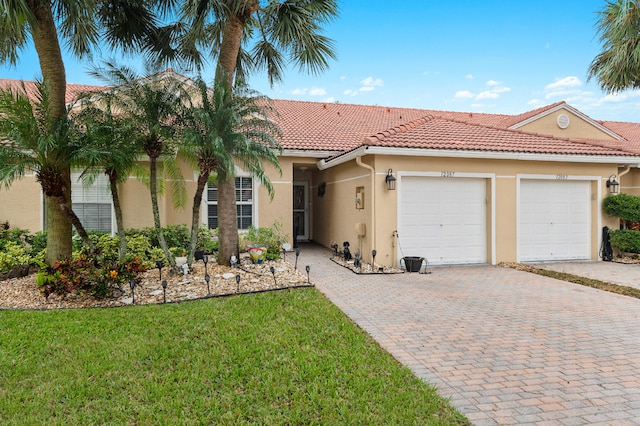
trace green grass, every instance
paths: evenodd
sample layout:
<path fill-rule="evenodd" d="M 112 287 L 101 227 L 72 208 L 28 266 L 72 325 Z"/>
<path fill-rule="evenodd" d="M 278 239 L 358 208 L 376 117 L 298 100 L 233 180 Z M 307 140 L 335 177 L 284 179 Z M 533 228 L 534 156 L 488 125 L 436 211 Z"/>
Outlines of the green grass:
<path fill-rule="evenodd" d="M 176 304 L 104 309 L 45 311 L 0 311 L 0 425 L 130 424 L 135 425 L 178 424 L 363 424 L 468 424 L 467 420 L 457 412 L 429 386 L 411 374 L 315 289 L 310 288 Z"/>

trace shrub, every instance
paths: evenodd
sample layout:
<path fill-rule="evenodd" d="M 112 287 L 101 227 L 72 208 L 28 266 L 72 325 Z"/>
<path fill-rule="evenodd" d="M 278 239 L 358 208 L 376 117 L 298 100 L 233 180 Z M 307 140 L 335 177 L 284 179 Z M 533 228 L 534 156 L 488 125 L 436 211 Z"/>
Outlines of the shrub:
<path fill-rule="evenodd" d="M 620 218 L 625 221 L 636 222 L 640 222 L 640 196 L 635 196 L 627 194 L 618 194 L 618 195 L 606 197 L 603 201 L 603 206 L 604 210 L 608 215 Z"/>
<path fill-rule="evenodd" d="M 640 231 L 628 229 L 621 230 L 613 230 L 609 233 L 611 245 L 615 247 L 621 251 L 629 253 L 640 253 Z"/>
<path fill-rule="evenodd" d="M 270 260 L 279 259 L 281 255 L 281 246 L 287 241 L 288 237 L 283 231 L 281 223 L 277 221 L 269 228 L 264 227 L 256 228 L 254 226 L 250 226 L 245 234 L 243 235 L 241 244 L 245 249 L 249 246 L 264 246 L 268 247 L 266 259 Z"/>
<path fill-rule="evenodd" d="M 0 247 L 0 272 L 5 272 L 11 270 L 13 267 L 21 265 L 28 265 L 34 262 L 25 247 L 11 240 L 8 240 L 3 243 L 3 247 Z"/>
<path fill-rule="evenodd" d="M 218 234 L 217 229 L 209 229 L 206 225 L 200 228 L 198 235 L 197 249 L 202 251 L 206 254 L 212 254 L 217 251 L 219 247 Z"/>

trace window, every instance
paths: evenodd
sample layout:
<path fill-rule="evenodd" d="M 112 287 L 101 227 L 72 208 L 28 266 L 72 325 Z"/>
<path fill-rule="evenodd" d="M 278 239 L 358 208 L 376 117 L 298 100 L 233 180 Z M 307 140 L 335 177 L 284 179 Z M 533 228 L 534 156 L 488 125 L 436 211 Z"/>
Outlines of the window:
<path fill-rule="evenodd" d="M 109 188 L 109 183 L 107 178 L 103 173 L 97 177 L 92 185 L 88 186 L 83 185 L 79 172 L 73 172 L 71 176 L 72 184 L 72 206 L 73 210 L 80 220 L 86 230 L 95 230 L 99 231 L 112 232 L 112 200 Z"/>
<path fill-rule="evenodd" d="M 253 181 L 251 177 L 235 177 L 237 221 L 238 229 L 248 229 L 253 223 Z M 207 191 L 207 209 L 208 213 L 207 217 L 208 223 L 208 227 L 212 229 L 218 227 L 218 211 L 217 207 L 218 195 L 217 187 L 213 185 L 209 185 Z"/>

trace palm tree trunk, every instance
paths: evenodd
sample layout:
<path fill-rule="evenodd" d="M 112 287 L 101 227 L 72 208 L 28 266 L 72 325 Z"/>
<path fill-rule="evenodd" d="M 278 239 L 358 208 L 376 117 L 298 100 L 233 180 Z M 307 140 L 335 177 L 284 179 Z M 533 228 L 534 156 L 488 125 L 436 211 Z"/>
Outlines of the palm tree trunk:
<path fill-rule="evenodd" d="M 58 208 L 61 210 L 68 220 L 75 228 L 84 243 L 89 249 L 92 255 L 97 255 L 96 247 L 91 240 L 86 231 L 80 220 L 73 210 L 71 203 L 68 203 L 65 195 L 60 195 L 57 199 Z"/>
<path fill-rule="evenodd" d="M 237 258 L 239 254 L 237 215 L 235 191 L 235 180 L 233 176 L 223 181 L 219 179 L 218 186 L 218 223 L 219 245 L 218 263 L 222 265 L 230 265 L 230 258 L 235 255 Z"/>
<path fill-rule="evenodd" d="M 119 238 L 119 259 L 122 263 L 125 260 L 127 251 L 127 244 L 123 220 L 123 215 L 119 197 L 117 181 L 117 175 L 114 173 L 107 173 L 109 180 L 117 227 L 117 234 Z"/>
<path fill-rule="evenodd" d="M 201 171 L 198 177 L 197 186 L 193 201 L 192 214 L 191 234 L 190 239 L 190 247 L 187 261 L 190 265 L 192 263 L 197 244 L 199 230 L 200 228 L 200 213 L 203 193 L 209 178 L 210 173 Z"/>
<path fill-rule="evenodd" d="M 154 224 L 157 234 L 159 243 L 171 267 L 175 269 L 176 265 L 175 260 L 168 249 L 168 247 L 161 227 L 157 189 L 157 157 L 150 157 L 150 189 Z"/>
<path fill-rule="evenodd" d="M 225 179 L 219 179 L 218 186 L 218 226 L 219 246 L 218 263 L 222 265 L 230 265 L 230 257 L 239 255 L 237 215 L 235 192 L 235 181 L 232 169 L 224 172 Z M 217 66 L 215 84 L 227 84 L 230 89 L 233 83 L 236 64 L 241 44 L 244 23 L 259 6 L 257 1 L 252 1 L 247 5 L 245 15 L 232 15 L 227 18 Z"/>
<path fill-rule="evenodd" d="M 48 89 L 51 102 L 48 119 L 51 124 L 64 116 L 66 108 L 66 75 L 50 1 L 28 1 L 29 6 L 39 25 L 31 26 L 31 33 L 39 60 L 43 78 Z M 54 261 L 72 257 L 72 225 L 67 216 L 60 208 L 55 197 L 47 197 L 47 249 L 46 262 L 51 265 Z M 71 189 L 70 166 L 66 165 L 61 171 L 65 176 L 67 187 Z M 66 193 L 66 202 L 71 204 L 71 194 L 69 189 Z"/>

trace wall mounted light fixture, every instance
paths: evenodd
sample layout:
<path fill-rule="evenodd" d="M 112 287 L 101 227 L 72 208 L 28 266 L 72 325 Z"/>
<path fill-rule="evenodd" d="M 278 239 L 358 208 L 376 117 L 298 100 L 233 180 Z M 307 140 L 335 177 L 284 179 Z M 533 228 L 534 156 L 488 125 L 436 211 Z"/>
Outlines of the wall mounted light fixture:
<path fill-rule="evenodd" d="M 611 175 L 608 179 L 606 183 L 606 187 L 608 188 L 610 194 L 618 194 L 619 190 L 619 184 L 616 179 L 616 175 Z"/>
<path fill-rule="evenodd" d="M 388 190 L 395 190 L 396 188 L 396 179 L 393 175 L 393 172 L 391 168 L 390 168 L 385 178 L 386 185 Z"/>

